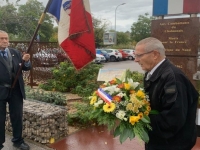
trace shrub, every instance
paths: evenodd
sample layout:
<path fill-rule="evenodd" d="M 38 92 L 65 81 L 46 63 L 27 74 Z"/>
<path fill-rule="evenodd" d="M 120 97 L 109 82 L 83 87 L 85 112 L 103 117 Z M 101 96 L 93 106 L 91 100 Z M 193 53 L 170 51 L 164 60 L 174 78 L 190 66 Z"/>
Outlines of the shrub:
<path fill-rule="evenodd" d="M 99 86 L 100 82 L 97 81 L 97 78 L 99 70 L 99 69 L 103 66 L 98 64 L 92 63 L 88 65 L 84 68 L 78 71 L 73 67 L 71 63 L 65 62 L 61 62 L 60 65 L 52 70 L 53 76 L 53 78 L 48 80 L 47 81 L 46 83 L 38 85 L 43 89 L 52 91 L 69 92 L 76 93 L 81 96 L 86 97 L 84 96 L 89 96 L 92 91 Z"/>
<path fill-rule="evenodd" d="M 62 106 L 66 105 L 66 96 L 63 95 L 63 94 L 56 92 L 46 92 L 40 89 L 31 89 L 30 87 L 26 86 L 25 90 L 26 92 L 26 96 L 28 99 L 32 99 L 48 103 L 52 103 L 56 105 L 60 105 Z"/>

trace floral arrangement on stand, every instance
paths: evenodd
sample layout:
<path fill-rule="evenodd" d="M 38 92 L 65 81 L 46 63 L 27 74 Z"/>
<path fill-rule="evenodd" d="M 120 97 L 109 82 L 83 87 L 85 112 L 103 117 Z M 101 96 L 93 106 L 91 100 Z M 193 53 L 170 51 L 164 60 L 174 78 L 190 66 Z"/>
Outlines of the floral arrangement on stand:
<path fill-rule="evenodd" d="M 122 79 L 115 78 L 108 82 L 103 83 L 98 90 L 97 90 L 89 97 L 90 101 L 90 106 L 92 106 L 93 110 L 91 113 L 91 119 L 95 119 L 99 125 L 104 125 L 108 126 L 108 129 L 114 131 L 114 137 L 119 136 L 120 143 L 123 143 L 128 137 L 131 141 L 135 137 L 137 137 L 143 141 L 148 143 L 149 139 L 148 134 L 147 135 L 148 130 L 151 130 L 149 114 L 151 110 L 149 101 L 147 96 L 144 91 L 139 82 L 134 82 L 132 78 L 128 78 L 125 74 Z"/>

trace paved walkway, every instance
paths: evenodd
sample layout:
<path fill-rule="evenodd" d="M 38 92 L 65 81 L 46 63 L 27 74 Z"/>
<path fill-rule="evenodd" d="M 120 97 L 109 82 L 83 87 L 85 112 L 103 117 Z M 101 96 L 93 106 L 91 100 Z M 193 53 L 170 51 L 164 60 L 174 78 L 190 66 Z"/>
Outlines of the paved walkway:
<path fill-rule="evenodd" d="M 65 138 L 53 144 L 49 145 L 49 147 L 46 146 L 35 142 L 30 140 L 25 139 L 25 142 L 30 145 L 30 150 L 96 150 L 94 149 L 101 150 L 144 150 L 144 146 L 143 142 L 139 141 L 138 139 L 134 139 L 131 141 L 127 140 L 122 144 L 121 145 L 118 138 L 113 138 L 113 137 L 110 133 L 105 127 L 101 126 L 97 127 L 96 126 L 85 129 L 83 129 L 71 134 Z M 8 132 L 6 135 L 6 143 L 5 141 L 4 146 L 3 150 L 18 150 L 12 146 L 11 138 L 12 138 L 10 134 Z M 191 150 L 200 150 L 200 137 L 198 137 L 197 142 L 193 149 Z"/>
<path fill-rule="evenodd" d="M 127 140 L 122 144 L 121 145 L 118 138 L 114 138 L 106 128 L 101 126 L 102 127 L 92 127 L 78 131 L 59 141 L 49 146 L 57 150 L 103 150 L 144 150 L 144 143 L 136 139 L 131 140 L 133 141 Z M 200 150 L 200 139 L 199 137 L 195 146 L 192 150 Z"/>
<path fill-rule="evenodd" d="M 30 146 L 30 150 L 53 150 L 53 149 L 38 143 L 36 143 L 33 141 L 25 139 L 25 142 Z M 18 150 L 18 149 L 12 146 L 11 137 L 12 139 L 12 137 L 9 132 L 8 134 L 7 132 L 6 137 L 6 142 L 4 144 L 4 148 L 1 150 Z"/>

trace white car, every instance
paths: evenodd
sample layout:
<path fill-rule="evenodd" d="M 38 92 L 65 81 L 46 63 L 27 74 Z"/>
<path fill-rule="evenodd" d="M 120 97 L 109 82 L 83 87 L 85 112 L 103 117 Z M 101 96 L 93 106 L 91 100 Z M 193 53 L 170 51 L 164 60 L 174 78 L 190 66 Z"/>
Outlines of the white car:
<path fill-rule="evenodd" d="M 122 55 L 118 50 L 114 49 L 104 49 L 110 56 L 110 61 L 117 61 L 122 60 Z"/>
<path fill-rule="evenodd" d="M 102 55 L 98 54 L 96 54 L 96 58 L 92 61 L 96 63 L 106 62 L 106 58 Z"/>
<path fill-rule="evenodd" d="M 136 50 L 130 49 L 121 49 L 128 54 L 128 59 L 130 60 L 134 60 L 135 58 L 134 50 L 135 51 Z"/>

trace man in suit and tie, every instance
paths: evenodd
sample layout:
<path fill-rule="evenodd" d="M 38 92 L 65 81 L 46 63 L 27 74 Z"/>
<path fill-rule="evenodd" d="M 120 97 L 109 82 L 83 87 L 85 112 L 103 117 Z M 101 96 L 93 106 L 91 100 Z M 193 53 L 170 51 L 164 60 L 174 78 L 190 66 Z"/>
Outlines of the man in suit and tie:
<path fill-rule="evenodd" d="M 23 123 L 22 121 L 23 117 L 23 99 L 25 99 L 24 81 L 23 80 L 22 71 L 20 71 L 20 73 L 17 79 L 14 87 L 12 87 L 14 81 L 17 73 L 21 65 L 23 65 L 22 70 L 26 71 L 30 70 L 31 66 L 29 59 L 30 59 L 30 55 L 28 54 L 21 54 L 20 51 L 10 48 L 8 48 L 9 43 L 9 39 L 8 35 L 9 34 L 4 31 L 0 30 L 0 149 L 4 148 L 3 147 L 3 143 L 5 142 L 5 131 L 6 109 L 6 105 L 8 102 L 9 106 L 9 110 L 13 133 L 13 139 L 12 137 L 13 146 L 18 148 L 21 150 L 30 150 L 29 145 L 25 143 L 22 137 Z"/>

